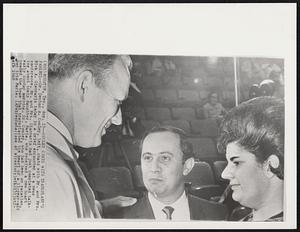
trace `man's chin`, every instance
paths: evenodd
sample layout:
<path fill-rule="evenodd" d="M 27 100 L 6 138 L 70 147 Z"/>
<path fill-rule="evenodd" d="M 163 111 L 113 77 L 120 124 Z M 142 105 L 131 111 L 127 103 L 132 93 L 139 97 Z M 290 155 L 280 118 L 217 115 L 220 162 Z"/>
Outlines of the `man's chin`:
<path fill-rule="evenodd" d="M 156 185 L 156 187 L 152 186 L 151 188 L 147 188 L 149 192 L 151 192 L 154 196 L 158 196 L 162 194 L 162 188 L 158 188 Z"/>
<path fill-rule="evenodd" d="M 101 136 L 104 136 L 106 133 L 106 129 L 104 128 L 101 133 Z"/>
<path fill-rule="evenodd" d="M 93 145 L 93 147 L 97 147 L 101 145 L 102 141 L 100 136 L 100 139 L 96 140 Z"/>
<path fill-rule="evenodd" d="M 86 141 L 78 142 L 75 144 L 73 144 L 84 148 L 89 148 L 96 147 L 100 146 L 102 141 L 101 138 L 96 140 L 95 140 L 91 143 Z"/>

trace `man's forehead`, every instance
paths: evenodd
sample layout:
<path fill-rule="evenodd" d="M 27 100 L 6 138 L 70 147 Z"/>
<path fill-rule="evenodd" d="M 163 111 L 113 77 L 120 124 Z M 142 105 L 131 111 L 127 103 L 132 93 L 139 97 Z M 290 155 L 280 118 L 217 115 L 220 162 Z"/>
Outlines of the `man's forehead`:
<path fill-rule="evenodd" d="M 133 63 L 129 55 L 120 55 L 120 59 L 121 59 L 125 66 L 129 68 L 129 70 L 131 70 L 133 66 Z"/>
<path fill-rule="evenodd" d="M 162 132 L 155 132 L 148 135 L 146 137 L 144 140 L 143 144 L 143 148 L 159 150 L 161 149 L 170 147 L 171 148 L 179 148 L 180 140 L 178 135 L 174 133 L 166 131 Z M 176 145 L 176 147 L 173 146 Z"/>
<path fill-rule="evenodd" d="M 112 71 L 109 77 L 110 78 L 107 78 L 105 87 L 109 94 L 116 99 L 121 100 L 123 100 L 127 97 L 129 89 L 130 83 L 130 75 L 129 68 L 131 64 L 131 60 L 129 56 L 119 56 L 115 61 L 112 67 Z"/>

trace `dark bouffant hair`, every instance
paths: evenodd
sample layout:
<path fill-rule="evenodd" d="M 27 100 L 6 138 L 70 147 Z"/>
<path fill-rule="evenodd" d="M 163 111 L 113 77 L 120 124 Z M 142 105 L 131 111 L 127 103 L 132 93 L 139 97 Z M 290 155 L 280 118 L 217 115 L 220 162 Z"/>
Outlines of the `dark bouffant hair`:
<path fill-rule="evenodd" d="M 284 104 L 283 100 L 272 97 L 259 97 L 247 101 L 234 108 L 226 115 L 221 124 L 220 129 L 220 135 L 218 139 L 218 150 L 224 153 L 228 144 L 232 142 L 237 142 L 242 147 L 255 155 L 258 162 L 262 163 L 271 155 L 276 155 L 280 161 L 279 167 L 275 169 L 271 167 L 271 171 L 277 175 L 281 179 L 283 179 L 284 173 Z"/>

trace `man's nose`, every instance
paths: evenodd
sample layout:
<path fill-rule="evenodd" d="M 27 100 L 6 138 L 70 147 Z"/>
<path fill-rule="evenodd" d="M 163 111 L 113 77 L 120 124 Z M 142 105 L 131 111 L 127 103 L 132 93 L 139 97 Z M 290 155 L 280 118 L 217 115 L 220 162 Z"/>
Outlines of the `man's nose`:
<path fill-rule="evenodd" d="M 122 113 L 120 107 L 117 112 L 112 118 L 111 120 L 112 124 L 117 125 L 121 125 L 122 123 Z"/>
<path fill-rule="evenodd" d="M 151 163 L 151 171 L 156 172 L 160 171 L 160 165 L 158 159 L 154 159 Z"/>
<path fill-rule="evenodd" d="M 228 164 L 223 171 L 221 175 L 221 177 L 224 179 L 228 179 L 229 181 L 232 177 L 232 172 L 230 167 L 229 166 Z"/>

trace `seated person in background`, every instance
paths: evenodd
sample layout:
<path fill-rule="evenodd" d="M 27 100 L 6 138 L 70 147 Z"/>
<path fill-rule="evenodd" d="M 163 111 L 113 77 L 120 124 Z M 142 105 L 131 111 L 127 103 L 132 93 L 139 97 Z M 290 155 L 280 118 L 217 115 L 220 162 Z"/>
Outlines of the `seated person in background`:
<path fill-rule="evenodd" d="M 123 218 L 142 219 L 173 220 L 225 220 L 227 214 L 227 210 L 225 206 L 221 204 L 205 200 L 189 194 L 185 190 L 184 176 L 188 174 L 192 169 L 194 165 L 192 146 L 186 139 L 186 135 L 181 129 L 165 126 L 161 126 L 152 129 L 147 133 L 142 140 L 141 147 L 141 165 L 143 180 L 147 190 L 143 197 L 139 199 L 135 205 L 123 208 Z"/>
<path fill-rule="evenodd" d="M 211 92 L 208 96 L 209 101 L 203 106 L 204 114 L 205 118 L 210 118 L 219 119 L 223 117 L 226 113 L 226 111 L 222 104 L 218 102 L 218 94 L 215 92 Z"/>
<path fill-rule="evenodd" d="M 259 88 L 260 88 L 260 92 L 261 96 L 273 96 L 275 92 L 275 84 L 273 80 L 267 79 L 265 80 L 264 80 L 260 83 Z"/>
<path fill-rule="evenodd" d="M 221 132 L 218 144 L 219 150 L 226 151 L 226 156 L 228 163 L 222 174 L 222 177 L 229 180 L 232 191 L 232 198 L 243 206 L 251 208 L 252 212 L 240 220 L 245 221 L 283 221 L 283 215 L 284 155 L 284 104 L 282 100 L 272 97 L 258 97 L 243 103 L 230 111 L 225 117 L 221 125 Z"/>
<path fill-rule="evenodd" d="M 249 99 L 256 98 L 254 97 L 258 97 L 262 94 L 260 94 L 260 89 L 258 84 L 254 84 L 250 87 L 249 92 Z"/>

